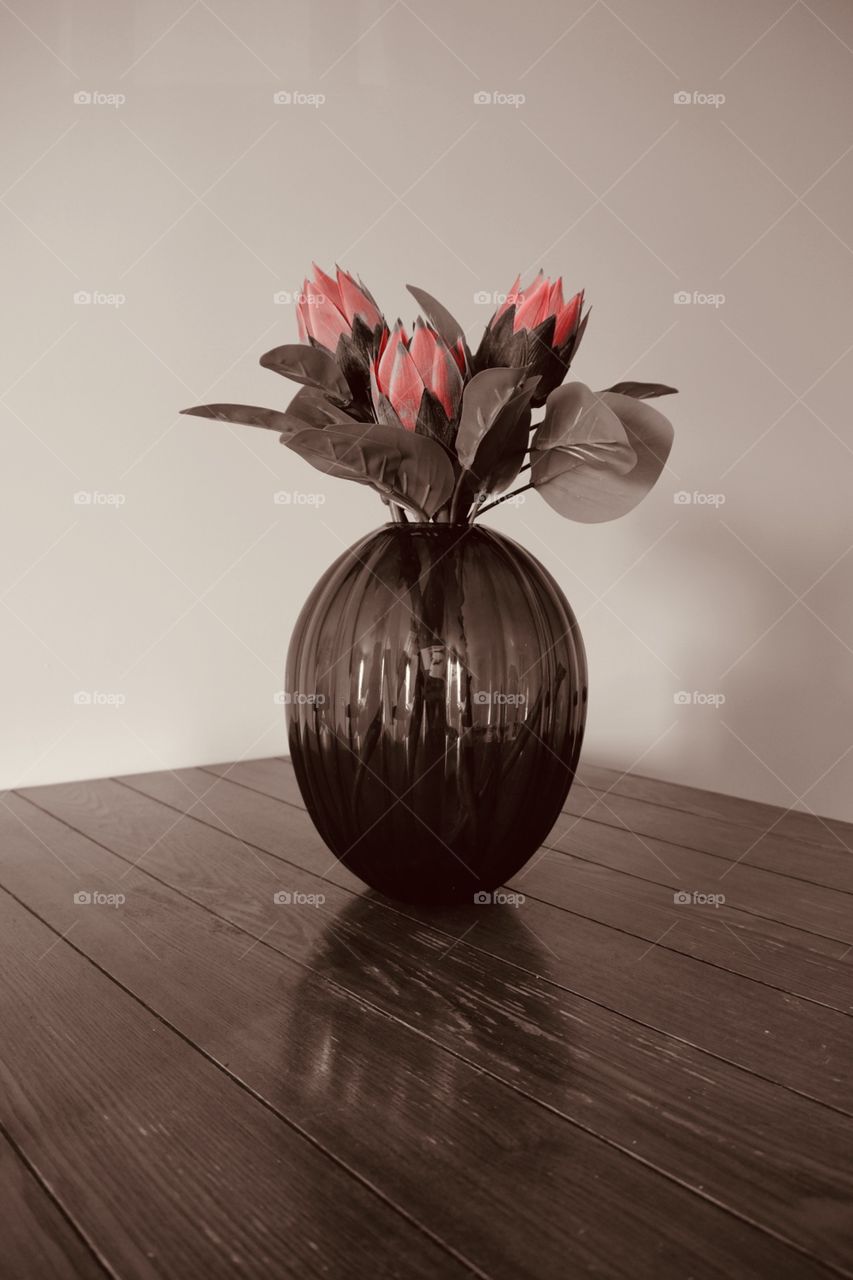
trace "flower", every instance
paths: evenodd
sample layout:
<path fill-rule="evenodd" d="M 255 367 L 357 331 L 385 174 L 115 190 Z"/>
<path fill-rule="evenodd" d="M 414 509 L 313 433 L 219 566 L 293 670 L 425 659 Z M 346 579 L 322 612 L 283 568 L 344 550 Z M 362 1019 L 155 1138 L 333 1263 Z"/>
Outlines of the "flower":
<path fill-rule="evenodd" d="M 564 380 L 586 324 L 586 316 L 582 316 L 584 294 L 582 290 L 565 302 L 561 277 L 553 282 L 540 271 L 532 283 L 521 290 L 519 276 L 490 320 L 474 360 L 475 369 L 526 366 L 532 374 L 538 374 L 541 380 L 532 404 L 538 406 L 544 403 L 551 391 Z"/>
<path fill-rule="evenodd" d="M 349 337 L 356 326 L 356 317 L 361 320 L 370 332 L 383 322 L 381 313 L 366 288 L 349 273 L 336 268 L 336 280 L 313 263 L 314 280 L 304 280 L 303 289 L 297 307 L 297 321 L 301 342 L 311 341 L 335 354 L 341 336 Z"/>
<path fill-rule="evenodd" d="M 411 340 L 399 319 L 392 332 L 383 335 L 378 354 L 373 363 L 371 381 L 374 407 L 379 421 L 394 421 L 408 431 L 415 432 L 420 424 L 422 434 L 445 435 L 444 429 L 455 419 L 461 401 L 463 385 L 464 353 L 460 345 L 450 349 L 433 327 L 417 319 Z"/>

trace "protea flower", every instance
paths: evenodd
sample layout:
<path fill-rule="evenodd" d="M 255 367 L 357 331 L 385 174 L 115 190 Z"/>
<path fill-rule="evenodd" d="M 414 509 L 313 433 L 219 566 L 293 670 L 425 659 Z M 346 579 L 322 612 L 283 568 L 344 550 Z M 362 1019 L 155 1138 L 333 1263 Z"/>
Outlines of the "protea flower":
<path fill-rule="evenodd" d="M 541 379 L 533 401 L 534 406 L 543 405 L 551 391 L 563 381 L 582 336 L 588 314 L 582 317 L 583 290 L 564 302 L 562 277 L 553 282 L 540 271 L 532 283 L 521 290 L 519 276 L 490 321 L 473 362 L 476 369 L 525 366 Z"/>
<path fill-rule="evenodd" d="M 384 332 L 371 371 L 371 386 L 374 408 L 379 421 L 401 426 L 407 431 L 434 436 L 446 443 L 451 443 L 452 427 L 461 403 L 465 357 L 461 345 L 450 348 L 433 327 L 418 318 L 415 323 L 411 340 L 399 319 L 391 333 Z"/>
<path fill-rule="evenodd" d="M 336 268 L 336 280 L 313 263 L 314 279 L 304 281 L 302 294 L 297 307 L 297 321 L 300 339 L 304 342 L 312 341 L 335 354 L 340 337 L 351 337 L 356 327 L 356 317 L 360 319 L 371 333 L 384 321 L 375 302 L 365 287 L 346 271 Z"/>

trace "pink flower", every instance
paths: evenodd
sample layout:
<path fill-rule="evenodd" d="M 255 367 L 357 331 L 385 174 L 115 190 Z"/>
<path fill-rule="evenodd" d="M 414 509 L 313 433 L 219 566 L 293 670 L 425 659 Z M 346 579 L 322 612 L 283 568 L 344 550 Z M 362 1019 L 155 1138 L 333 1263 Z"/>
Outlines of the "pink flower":
<path fill-rule="evenodd" d="M 383 398 L 389 402 L 401 425 L 408 431 L 416 431 L 424 396 L 431 396 L 441 407 L 448 421 L 453 421 L 459 408 L 463 387 L 464 353 L 461 343 L 451 349 L 433 328 L 418 318 L 410 340 L 399 319 L 391 334 L 384 334 L 372 372 L 374 404 L 381 421 Z"/>
<path fill-rule="evenodd" d="M 307 342 L 309 338 L 334 354 L 340 337 L 350 335 L 357 316 L 372 332 L 382 321 L 381 313 L 367 290 L 348 273 L 336 267 L 336 280 L 324 272 L 313 263 L 314 279 L 304 281 L 303 290 L 297 306 L 297 322 L 301 341 Z"/>
<path fill-rule="evenodd" d="M 519 290 L 520 277 L 517 277 L 505 300 L 498 309 L 492 323 L 499 319 L 513 305 L 515 309 L 511 328 L 515 334 L 524 329 L 532 330 L 554 316 L 555 324 L 551 345 L 555 348 L 561 347 L 577 328 L 583 302 L 583 291 L 576 294 L 566 303 L 563 297 L 562 277 L 553 284 L 541 270 L 529 287 Z"/>

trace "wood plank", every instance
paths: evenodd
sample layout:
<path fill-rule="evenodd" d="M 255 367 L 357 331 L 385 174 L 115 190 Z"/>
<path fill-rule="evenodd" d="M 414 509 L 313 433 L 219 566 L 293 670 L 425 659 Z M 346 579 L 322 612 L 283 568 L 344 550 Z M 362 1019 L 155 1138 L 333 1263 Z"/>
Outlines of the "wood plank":
<path fill-rule="evenodd" d="M 586 824 L 557 842 L 557 849 L 570 844 L 587 856 L 562 861 L 538 854 L 511 883 L 514 889 L 654 944 L 659 938 L 663 947 L 747 976 L 763 983 L 849 1013 L 853 1005 L 850 964 L 842 958 L 850 945 L 837 937 L 849 924 L 848 898 L 831 890 L 808 887 L 764 871 L 740 867 L 719 884 L 716 861 L 702 854 L 663 846 L 666 866 L 655 856 L 651 843 L 595 824 Z M 238 765 L 221 782 L 227 788 L 235 779 L 265 796 L 275 789 L 291 803 L 298 790 L 289 764 L 249 762 Z M 272 852 L 277 852 L 278 812 L 261 800 L 241 807 L 242 823 L 236 833 Z M 176 784 L 166 775 L 148 775 L 159 797 L 183 809 L 187 791 L 180 774 Z M 676 905 L 675 892 L 684 891 L 726 895 L 723 906 Z M 822 925 L 836 935 L 828 937 L 780 922 L 774 915 Z M 211 814 L 196 810 L 196 816 L 211 819 Z M 209 784 L 197 782 L 199 794 Z M 614 877 L 609 870 L 625 873 Z"/>
<path fill-rule="evenodd" d="M 781 853 L 775 852 L 772 840 L 762 848 L 761 842 L 742 863 L 735 862 L 752 840 L 724 860 L 704 851 L 702 843 L 676 839 L 679 820 L 696 836 L 688 814 L 683 817 L 673 810 L 664 810 L 672 819 L 667 836 L 659 840 L 644 831 L 642 817 L 638 823 L 603 821 L 601 803 L 589 818 L 571 811 L 555 825 L 544 845 L 675 889 L 686 887 L 703 892 L 722 893 L 745 911 L 838 941 L 837 955 L 850 945 L 853 916 L 853 857 L 781 840 Z M 304 808 L 291 763 L 280 758 L 206 767 L 205 772 L 224 777 Z M 806 865 L 810 873 L 814 866 L 820 879 L 795 874 Z M 620 802 L 608 796 L 607 807 L 613 807 Z M 626 815 L 636 820 L 636 811 Z M 731 827 L 736 834 L 744 828 Z"/>
<path fill-rule="evenodd" d="M 851 1019 L 689 957 L 530 898 L 518 930 L 494 927 L 502 912 L 480 911 L 473 918 L 478 947 L 513 961 L 559 985 L 664 1032 L 672 1033 L 710 1052 L 845 1111 L 853 1106 L 845 1065 L 850 1053 Z M 250 926 L 266 916 L 258 914 L 264 887 L 259 883 L 250 901 L 234 887 L 230 901 L 223 904 L 221 877 L 236 859 L 244 874 L 258 883 L 257 846 L 289 861 L 288 869 L 278 873 L 292 879 L 297 866 L 358 893 L 362 886 L 321 845 L 306 813 L 238 788 L 223 801 L 219 789 L 235 785 L 195 771 L 182 771 L 178 786 L 195 785 L 208 793 L 199 808 L 202 816 L 227 812 L 227 827 L 264 836 L 235 846 L 227 838 L 167 811 L 140 796 L 125 798 L 118 782 L 72 783 L 27 792 L 42 807 L 131 860 L 144 857 L 146 867 L 178 887 L 189 888 L 236 923 Z M 472 911 L 437 914 L 406 908 L 407 915 L 429 924 L 446 918 L 451 937 L 472 927 Z M 211 883 L 204 864 L 215 855 L 217 878 Z M 168 835 L 169 855 L 164 857 L 162 843 Z"/>
<path fill-rule="evenodd" d="M 573 787 L 564 810 L 567 828 L 575 816 L 713 855 L 722 861 L 721 874 L 733 861 L 772 870 L 798 880 L 834 888 L 850 894 L 853 890 L 853 854 L 839 846 L 829 848 L 773 832 L 765 834 L 758 830 L 718 818 L 711 818 L 611 793 L 605 794 Z"/>
<path fill-rule="evenodd" d="M 0 991 L 4 1031 L 2 1074 L 8 1130 L 13 1141 L 46 1179 L 64 1209 L 121 1277 L 212 1276 L 321 1276 L 329 1273 L 435 1277 L 471 1274 L 304 1137 L 286 1125 L 80 955 L 71 945 L 4 892 L 0 893 Z M 67 932 L 75 923 L 72 888 L 81 882 L 53 864 L 45 885 L 62 884 Z M 143 944 L 123 929 L 135 956 L 146 955 Z M 102 919 L 112 908 L 91 907 L 92 915 Z M 329 1206 L 334 1206 L 334 1230 L 329 1230 Z"/>
<path fill-rule="evenodd" d="M 111 1273 L 98 1262 L 92 1251 L 62 1213 L 57 1205 L 5 1136 L 0 1133 L 0 1184 L 3 1196 L 3 1233 L 2 1250 L 4 1274 L 14 1280 L 104 1280 Z"/>
<path fill-rule="evenodd" d="M 652 802 L 710 818 L 717 817 L 758 830 L 774 829 L 778 834 L 789 836 L 795 840 L 817 843 L 832 849 L 853 849 L 853 823 L 825 817 L 800 809 L 792 809 L 662 780 L 632 772 L 627 773 L 604 767 L 582 764 L 578 775 L 582 783 L 595 790 Z"/>
<path fill-rule="evenodd" d="M 810 1206 L 848 1203 L 853 1182 L 843 1171 L 853 1123 L 807 1101 L 572 999 L 559 999 L 516 977 L 494 979 L 505 965 L 481 965 L 462 943 L 447 955 L 448 938 L 331 885 L 325 908 L 275 909 L 257 856 L 225 858 L 212 847 L 197 880 L 216 882 L 221 904 L 262 891 L 266 908 L 253 933 L 263 940 L 247 949 L 246 936 L 153 879 L 148 856 L 137 870 L 17 797 L 9 808 L 28 825 L 15 828 L 8 812 L 0 814 L 4 877 L 58 931 L 67 927 L 75 885 L 124 886 L 133 933 L 156 951 L 156 961 L 132 941 L 115 910 L 88 910 L 73 943 L 282 1112 L 298 1114 L 315 1139 L 333 1148 L 376 1186 L 389 1181 L 399 1199 L 411 1201 L 494 1276 L 563 1276 L 572 1268 L 633 1277 L 637 1255 L 654 1275 L 823 1275 L 803 1253 L 792 1258 L 779 1243 L 652 1171 L 662 1153 L 714 1201 L 724 1196 L 738 1215 L 763 1215 L 764 1225 L 803 1251 L 815 1248 L 844 1274 L 845 1237 Z M 364 974 L 371 997 L 394 991 L 398 1017 L 386 1017 L 342 988 Z M 519 1092 L 534 1069 L 548 1095 L 550 1112 Z M 630 1159 L 589 1135 L 606 1114 L 613 1141 L 629 1144 Z M 161 840 L 164 863 L 184 862 L 185 850 L 172 844 L 177 826 Z M 382 942 L 352 914 L 354 907 L 393 932 Z M 731 1116 L 732 1080 L 742 1081 L 745 1118 Z M 515 1045 L 511 1090 L 493 1079 Z M 290 951 L 322 969 L 322 978 L 289 957 Z"/>

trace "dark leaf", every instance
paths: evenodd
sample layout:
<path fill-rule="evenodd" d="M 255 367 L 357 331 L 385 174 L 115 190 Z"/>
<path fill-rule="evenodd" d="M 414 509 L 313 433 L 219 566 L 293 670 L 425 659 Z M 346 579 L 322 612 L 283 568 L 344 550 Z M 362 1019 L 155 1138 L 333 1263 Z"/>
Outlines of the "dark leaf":
<path fill-rule="evenodd" d="M 411 508 L 423 519 L 431 518 L 450 498 L 454 483 L 453 469 L 444 448 L 425 437 L 380 423 L 332 424 L 324 429 L 308 428 L 285 437 L 284 443 L 322 472 L 371 486 L 383 497 Z"/>
<path fill-rule="evenodd" d="M 322 389 L 342 400 L 349 401 L 350 389 L 333 356 L 321 348 L 305 344 L 289 344 L 274 349 L 264 354 L 259 361 L 262 366 L 296 382 Z"/>
<path fill-rule="evenodd" d="M 625 474 L 593 462 L 576 465 L 570 454 L 557 447 L 534 452 L 532 473 L 535 486 L 545 500 L 562 515 L 581 523 L 594 523 L 615 519 L 633 509 L 651 489 L 661 474 L 672 446 L 673 428 L 665 417 L 645 402 L 618 393 L 604 392 L 599 398 L 618 416 L 637 459 L 635 466 Z"/>
<path fill-rule="evenodd" d="M 482 439 L 493 425 L 501 411 L 519 390 L 526 377 L 527 371 L 524 367 L 511 368 L 490 368 L 477 373 L 466 385 L 463 392 L 461 415 L 455 443 L 457 455 L 463 468 L 470 469 Z"/>
<path fill-rule="evenodd" d="M 453 348 L 460 340 L 468 356 L 468 349 L 464 332 L 460 324 L 447 309 L 427 292 L 413 285 L 406 285 L 407 289 L 416 300 L 434 329 L 438 332 L 448 347 Z"/>
<path fill-rule="evenodd" d="M 567 458 L 560 465 L 561 471 L 587 464 L 597 465 L 623 474 L 635 467 L 637 459 L 618 416 L 605 402 L 602 396 L 593 392 L 583 383 L 571 382 L 553 391 L 547 401 L 545 417 L 533 436 L 531 447 L 537 451 L 555 449 L 565 454 Z"/>
<path fill-rule="evenodd" d="M 197 406 L 182 410 L 182 414 L 202 417 L 240 425 L 249 425 L 279 432 L 290 432 L 306 425 L 305 421 L 300 421 L 296 414 L 291 415 L 270 409 L 260 407 L 232 404 L 211 404 Z"/>
<path fill-rule="evenodd" d="M 500 493 L 512 483 L 521 468 L 528 445 L 530 422 L 530 404 L 539 379 L 533 376 L 525 380 L 519 392 L 507 403 L 481 442 L 470 469 L 479 490 L 491 493 Z"/>
<path fill-rule="evenodd" d="M 634 381 L 625 381 L 614 385 L 606 389 L 610 393 L 620 394 L 639 399 L 648 399 L 677 393 L 677 389 L 664 384 L 638 382 Z"/>
<path fill-rule="evenodd" d="M 357 420 L 317 388 L 305 386 L 300 389 L 289 404 L 285 412 L 285 418 L 294 417 L 300 419 L 302 425 L 321 427 L 334 423 L 345 423 Z"/>

